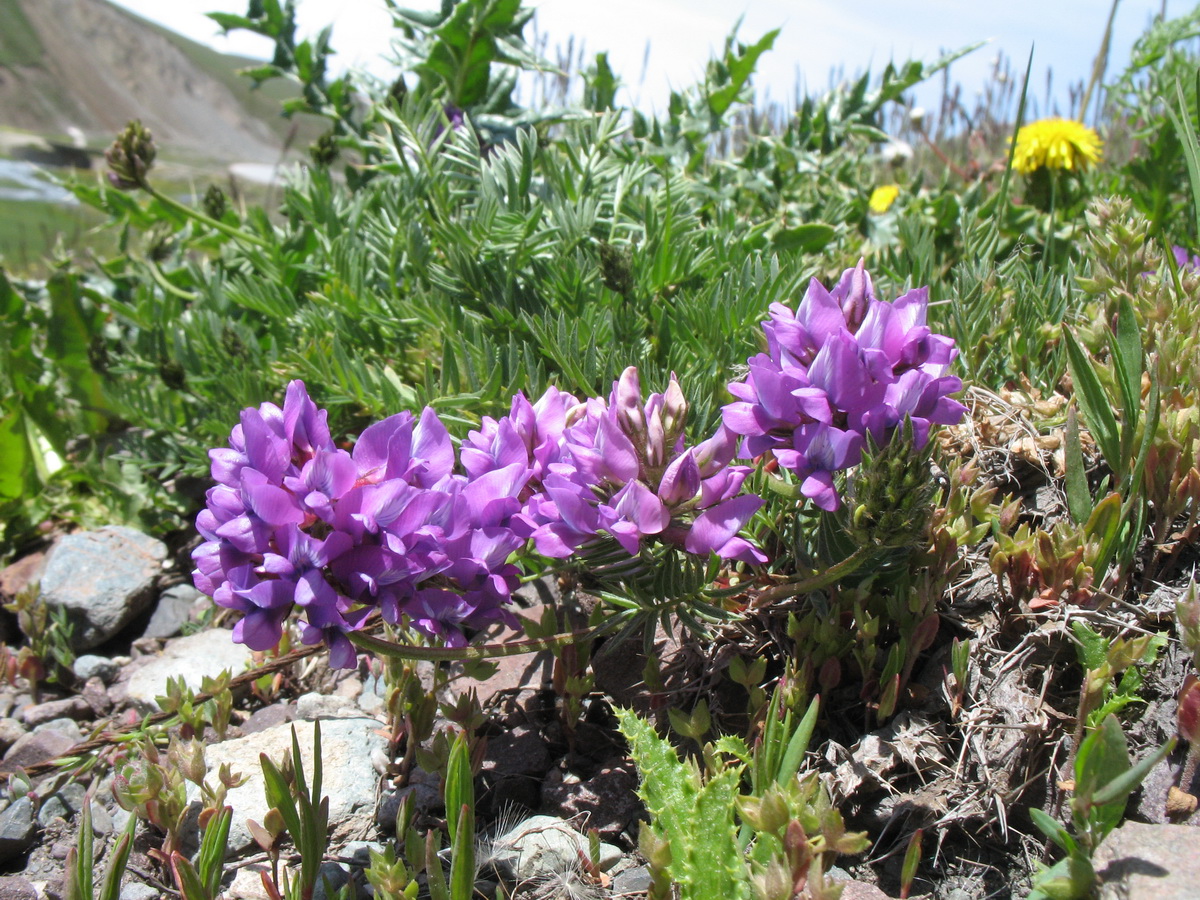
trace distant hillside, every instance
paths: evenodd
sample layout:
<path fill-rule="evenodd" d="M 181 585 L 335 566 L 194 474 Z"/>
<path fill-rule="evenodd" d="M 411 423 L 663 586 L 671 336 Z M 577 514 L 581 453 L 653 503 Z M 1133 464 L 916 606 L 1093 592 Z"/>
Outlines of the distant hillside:
<path fill-rule="evenodd" d="M 278 116 L 282 84 L 253 91 L 235 72 L 251 61 L 223 55 L 100 0 L 0 0 L 0 126 L 22 129 L 53 137 L 65 136 L 73 127 L 82 131 L 90 145 L 101 146 L 131 118 L 140 118 L 152 131 L 160 147 L 175 153 L 195 154 L 207 159 L 274 162 L 291 124 Z"/>

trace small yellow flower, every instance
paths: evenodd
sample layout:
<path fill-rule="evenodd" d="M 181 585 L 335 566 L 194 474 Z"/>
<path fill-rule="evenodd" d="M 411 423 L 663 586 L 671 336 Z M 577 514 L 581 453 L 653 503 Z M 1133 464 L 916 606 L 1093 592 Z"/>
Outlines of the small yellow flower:
<path fill-rule="evenodd" d="M 898 197 L 900 190 L 899 186 L 895 184 L 890 184 L 875 188 L 869 200 L 869 207 L 872 212 L 879 213 L 883 213 L 887 211 Z"/>
<path fill-rule="evenodd" d="M 1029 174 L 1040 168 L 1076 170 L 1082 170 L 1099 161 L 1101 156 L 1102 142 L 1096 132 L 1077 121 L 1059 118 L 1050 118 L 1022 126 L 1016 137 L 1016 146 L 1013 164 L 1020 173 Z"/>

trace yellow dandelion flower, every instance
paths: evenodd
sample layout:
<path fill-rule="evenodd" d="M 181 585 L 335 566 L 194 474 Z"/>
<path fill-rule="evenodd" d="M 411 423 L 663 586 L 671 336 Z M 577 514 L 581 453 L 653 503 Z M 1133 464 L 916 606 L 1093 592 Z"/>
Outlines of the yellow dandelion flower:
<path fill-rule="evenodd" d="M 869 200 L 869 207 L 872 212 L 881 214 L 887 211 L 898 197 L 900 190 L 899 186 L 895 184 L 890 184 L 877 187 L 873 191 Z"/>
<path fill-rule="evenodd" d="M 1020 173 L 1029 174 L 1040 168 L 1076 170 L 1083 170 L 1101 159 L 1102 142 L 1095 131 L 1074 120 L 1058 118 L 1049 118 L 1023 126 L 1017 134 L 1013 165 Z"/>

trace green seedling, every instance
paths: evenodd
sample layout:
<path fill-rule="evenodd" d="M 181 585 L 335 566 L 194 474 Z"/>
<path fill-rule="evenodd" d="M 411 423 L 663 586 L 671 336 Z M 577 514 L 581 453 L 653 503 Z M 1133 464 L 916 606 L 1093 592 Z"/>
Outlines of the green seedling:
<path fill-rule="evenodd" d="M 64 895 L 67 900 L 118 900 L 122 881 L 132 849 L 132 843 L 138 820 L 137 816 L 130 816 L 125 828 L 111 850 L 98 893 L 95 892 L 94 835 L 91 812 L 91 797 L 90 792 L 85 798 L 80 814 L 79 828 L 75 846 L 68 850 L 65 862 L 65 876 Z"/>
<path fill-rule="evenodd" d="M 194 863 L 177 851 L 171 855 L 171 867 L 177 887 L 183 900 L 216 900 L 221 891 L 221 883 L 224 873 L 224 862 L 233 809 L 225 805 L 215 812 L 206 822 L 200 848 Z"/>
<path fill-rule="evenodd" d="M 285 877 L 282 892 L 277 880 L 269 881 L 264 874 L 264 884 L 273 900 L 311 900 L 329 839 L 329 798 L 321 795 L 323 770 L 320 721 L 314 723 L 313 752 L 313 778 L 310 786 L 306 779 L 298 739 L 294 725 L 292 729 L 292 754 L 282 769 L 264 753 L 260 757 L 264 778 L 264 788 L 268 805 L 278 813 L 300 856 L 300 868 L 291 878 Z"/>
<path fill-rule="evenodd" d="M 1029 900 L 1069 900 L 1091 896 L 1097 880 L 1091 858 L 1099 844 L 1121 821 L 1129 797 L 1154 767 L 1173 749 L 1175 742 L 1173 738 L 1136 764 L 1131 763 L 1125 736 L 1116 717 L 1109 714 L 1083 741 L 1074 761 L 1074 795 L 1070 804 L 1073 833 L 1041 810 L 1031 809 L 1031 816 L 1035 825 L 1066 854 L 1065 858 L 1036 875 Z"/>

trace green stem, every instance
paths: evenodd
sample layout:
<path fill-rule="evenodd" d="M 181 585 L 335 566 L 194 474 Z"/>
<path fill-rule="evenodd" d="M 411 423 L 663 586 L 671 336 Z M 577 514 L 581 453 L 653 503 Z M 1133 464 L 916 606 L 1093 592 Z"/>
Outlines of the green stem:
<path fill-rule="evenodd" d="M 147 265 L 152 278 L 165 292 L 189 303 L 198 299 L 198 295 L 186 291 L 176 286 L 169 281 L 161 270 L 157 263 L 152 260 L 147 260 Z"/>
<path fill-rule="evenodd" d="M 821 572 L 799 580 L 783 583 L 762 591 L 750 605 L 754 608 L 760 608 L 769 604 L 826 587 L 855 572 L 870 558 L 874 555 L 875 547 L 864 547 L 859 548 L 843 560 Z"/>
<path fill-rule="evenodd" d="M 145 182 L 142 187 L 155 199 L 160 203 L 236 240 L 241 240 L 262 248 L 266 248 L 270 246 L 267 240 L 212 218 L 170 197 Z"/>

